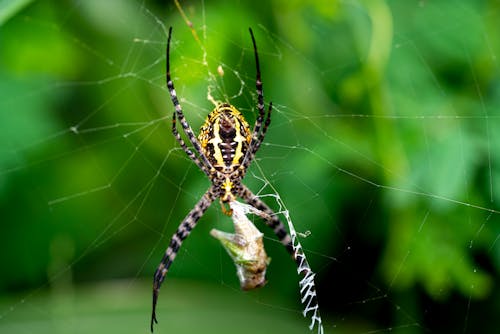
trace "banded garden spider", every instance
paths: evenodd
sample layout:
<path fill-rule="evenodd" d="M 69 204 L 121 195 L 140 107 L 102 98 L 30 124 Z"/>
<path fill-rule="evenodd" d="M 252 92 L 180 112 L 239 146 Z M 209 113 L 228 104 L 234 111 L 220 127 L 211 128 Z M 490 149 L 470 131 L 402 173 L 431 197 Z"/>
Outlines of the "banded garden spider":
<path fill-rule="evenodd" d="M 264 214 L 266 224 L 273 229 L 276 235 L 297 262 L 297 258 L 290 236 L 277 216 L 266 204 L 255 195 L 241 182 L 264 138 L 271 120 L 272 103 L 270 103 L 266 114 L 258 55 L 255 39 L 251 27 L 249 30 L 253 44 L 256 66 L 256 83 L 258 115 L 252 133 L 242 114 L 233 106 L 227 103 L 218 103 L 215 108 L 208 116 L 201 128 L 197 138 L 185 117 L 177 97 L 170 73 L 170 46 L 172 31 L 170 26 L 166 51 L 166 81 L 170 96 L 175 109 L 172 119 L 172 133 L 181 147 L 188 156 L 207 176 L 211 182 L 210 187 L 184 219 L 173 236 L 154 275 L 151 326 L 151 332 L 156 321 L 156 306 L 160 287 L 183 242 L 188 236 L 201 217 L 215 199 L 219 198 L 223 209 L 230 216 L 232 211 L 226 211 L 224 205 L 236 200 L 238 197 Z M 194 151 L 188 147 L 175 126 L 178 119 Z"/>

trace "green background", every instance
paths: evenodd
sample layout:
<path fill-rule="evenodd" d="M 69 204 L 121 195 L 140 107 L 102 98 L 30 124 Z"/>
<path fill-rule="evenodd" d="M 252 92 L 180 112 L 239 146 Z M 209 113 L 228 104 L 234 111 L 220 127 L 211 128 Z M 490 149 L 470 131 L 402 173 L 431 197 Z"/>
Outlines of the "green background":
<path fill-rule="evenodd" d="M 499 325 L 500 216 L 500 3 L 494 1 L 282 1 L 252 2 L 198 1 L 180 2 L 181 8 L 194 27 L 192 32 L 174 2 L 148 1 L 4 1 L 0 1 L 0 265 L 0 333 L 148 333 L 152 277 L 173 232 L 210 184 L 188 159 L 170 134 L 172 106 L 164 83 L 166 28 L 173 26 L 172 75 L 188 121 L 197 130 L 213 106 L 207 99 L 207 86 L 215 99 L 227 101 L 238 107 L 252 125 L 255 119 L 255 67 L 248 27 L 252 27 L 258 44 L 266 101 L 274 101 L 273 119 L 265 141 L 244 182 L 275 210 L 287 210 L 298 231 L 309 235 L 300 239 L 316 277 L 317 289 L 326 333 L 396 332 L 401 333 L 493 333 Z M 307 333 L 308 319 L 303 319 L 295 265 L 266 226 L 256 220 L 257 227 L 266 234 L 266 249 L 272 260 L 268 270 L 268 285 L 258 291 L 240 292 L 233 264 L 218 242 L 207 234 L 213 226 L 230 232 L 232 224 L 215 202 L 184 244 L 160 292 L 157 333 Z"/>

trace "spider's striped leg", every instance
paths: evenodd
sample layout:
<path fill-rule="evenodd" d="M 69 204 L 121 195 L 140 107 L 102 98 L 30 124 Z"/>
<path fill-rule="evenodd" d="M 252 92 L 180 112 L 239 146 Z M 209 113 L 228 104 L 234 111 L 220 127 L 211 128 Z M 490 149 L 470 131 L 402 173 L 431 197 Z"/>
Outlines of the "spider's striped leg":
<path fill-rule="evenodd" d="M 257 135 L 255 132 L 254 134 L 248 150 L 246 154 L 245 158 L 242 163 L 242 167 L 245 171 L 254 159 L 256 153 L 260 147 L 263 141 L 269 125 L 270 125 L 271 119 L 272 103 L 270 103 L 265 122 L 261 132 Z M 257 123 L 256 126 L 257 128 Z"/>
<path fill-rule="evenodd" d="M 292 240 L 290 236 L 286 230 L 283 224 L 279 219 L 277 215 L 259 198 L 255 195 L 245 186 L 241 184 L 241 190 L 239 195 L 246 203 L 263 212 L 268 216 L 265 219 L 266 224 L 272 229 L 282 244 L 286 247 L 287 251 L 291 254 L 294 259 L 296 259 L 296 254 L 293 247 Z"/>
<path fill-rule="evenodd" d="M 177 141 L 180 145 L 181 147 L 191 160 L 195 162 L 198 167 L 208 176 L 210 176 L 210 174 L 209 167 L 205 166 L 199 159 L 192 150 L 189 149 L 180 135 L 177 129 L 176 124 L 176 115 L 174 112 L 172 119 L 172 132 Z"/>
<path fill-rule="evenodd" d="M 257 135 L 260 131 L 261 126 L 264 119 L 265 111 L 262 83 L 261 77 L 260 66 L 256 44 L 252 29 L 250 27 L 249 30 L 252 40 L 254 51 L 256 66 L 256 84 L 257 98 L 258 102 L 257 106 L 259 113 L 255 123 L 252 142 L 257 139 Z"/>
<path fill-rule="evenodd" d="M 165 252 L 159 266 L 154 274 L 153 285 L 152 313 L 151 322 L 151 332 L 153 332 L 153 324 L 157 323 L 156 314 L 156 306 L 160 287 L 166 276 L 168 271 L 176 256 L 180 248 L 182 243 L 188 236 L 198 221 L 216 197 L 215 190 L 211 186 L 207 192 L 206 192 L 195 206 L 184 219 L 173 236 L 168 247 Z"/>
<path fill-rule="evenodd" d="M 272 102 L 270 102 L 268 111 L 266 116 L 265 109 L 263 91 L 263 86 L 261 77 L 260 66 L 257 48 L 255 40 L 252 29 L 250 27 L 249 30 L 252 40 L 254 50 L 256 66 L 256 82 L 257 100 L 258 116 L 256 120 L 252 134 L 252 139 L 242 164 L 245 170 L 251 163 L 254 157 L 255 152 L 258 150 L 263 140 L 266 133 L 271 120 Z M 264 117 L 266 117 L 265 122 Z"/>
<path fill-rule="evenodd" d="M 169 32 L 166 51 L 166 77 L 167 87 L 169 91 L 170 96 L 175 109 L 175 113 L 181 124 L 183 128 L 184 132 L 193 146 L 196 152 L 200 154 L 203 164 L 208 168 L 212 167 L 206 156 L 201 153 L 201 147 L 192 129 L 188 123 L 183 113 L 182 108 L 178 100 L 177 96 L 171 76 L 170 71 L 170 46 L 172 31 L 172 27 L 170 27 Z M 184 149 L 188 155 L 190 154 Z"/>
<path fill-rule="evenodd" d="M 260 147 L 260 146 L 263 141 L 268 128 L 271 122 L 272 102 L 270 102 L 264 125 L 261 132 L 258 137 L 257 141 L 255 143 L 252 148 L 252 154 L 255 154 Z"/>

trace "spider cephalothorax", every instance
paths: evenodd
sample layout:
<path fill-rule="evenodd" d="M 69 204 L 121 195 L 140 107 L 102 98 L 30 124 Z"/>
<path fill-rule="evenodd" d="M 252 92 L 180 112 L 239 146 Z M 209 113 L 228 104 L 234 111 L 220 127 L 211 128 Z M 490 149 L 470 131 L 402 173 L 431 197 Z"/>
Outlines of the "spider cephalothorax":
<path fill-rule="evenodd" d="M 172 29 L 170 27 L 168 37 L 166 55 L 166 76 L 167 86 L 175 111 L 172 118 L 172 133 L 181 147 L 188 156 L 208 177 L 212 184 L 194 207 L 183 220 L 174 234 L 154 275 L 153 286 L 153 307 L 151 321 L 151 332 L 156 321 L 156 305 L 160 287 L 183 242 L 195 226 L 198 221 L 214 200 L 219 198 L 223 204 L 232 202 L 240 198 L 253 207 L 264 214 L 265 223 L 271 228 L 282 243 L 292 255 L 294 259 L 298 259 L 294 250 L 291 239 L 276 214 L 259 198 L 252 193 L 241 181 L 247 169 L 253 160 L 264 138 L 271 120 L 272 103 L 266 113 L 262 88 L 262 84 L 257 49 L 252 30 L 249 30 L 252 40 L 256 65 L 256 85 L 258 114 L 252 131 L 241 113 L 233 106 L 227 103 L 218 103 L 215 108 L 208 116 L 201 128 L 197 138 L 185 117 L 178 99 L 170 73 L 170 45 Z M 192 147 L 188 146 L 177 129 L 178 120 Z M 230 209 L 227 214 L 231 215 Z"/>

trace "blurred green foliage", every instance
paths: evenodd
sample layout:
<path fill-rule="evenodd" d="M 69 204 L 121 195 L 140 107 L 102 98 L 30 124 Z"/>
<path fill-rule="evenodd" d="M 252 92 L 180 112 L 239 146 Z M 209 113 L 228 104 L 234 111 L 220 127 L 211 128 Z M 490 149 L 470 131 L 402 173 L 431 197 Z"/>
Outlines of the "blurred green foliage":
<path fill-rule="evenodd" d="M 285 1 L 224 3 L 196 1 L 180 2 L 196 33 L 197 41 L 173 2 L 149 1 L 0 1 L 0 142 L 1 274 L 0 332 L 73 332 L 147 331 L 150 293 L 147 286 L 173 231 L 209 185 L 207 180 L 177 147 L 170 131 L 172 107 L 164 84 L 166 27 L 173 26 L 172 71 L 179 96 L 192 127 L 197 129 L 212 107 L 206 98 L 208 86 L 216 99 L 230 100 L 253 124 L 255 107 L 255 67 L 247 28 L 253 26 L 259 49 L 266 100 L 274 103 L 273 122 L 255 163 L 244 182 L 258 194 L 279 193 L 299 231 L 310 231 L 312 235 L 301 240 L 317 277 L 318 292 L 327 332 L 359 332 L 396 329 L 402 332 L 492 332 L 498 327 L 500 251 L 500 116 L 500 30 L 500 5 L 494 1 Z M 176 332 L 221 332 L 223 319 L 273 333 L 290 323 L 286 333 L 305 332 L 307 324 L 301 318 L 294 264 L 262 223 L 257 225 L 268 237 L 266 248 L 272 260 L 266 289 L 225 298 L 239 288 L 230 259 L 207 232 L 214 227 L 228 231 L 230 223 L 215 203 L 185 243 L 160 294 L 160 333 L 171 324 Z M 272 197 L 263 197 L 273 208 L 280 209 Z M 93 290 L 105 283 L 116 288 Z M 129 279 L 128 284 L 114 283 L 113 279 Z M 195 319 L 188 327 L 175 327 Z M 99 297 L 108 302 L 99 307 Z M 217 75 L 220 65 L 225 76 Z"/>

